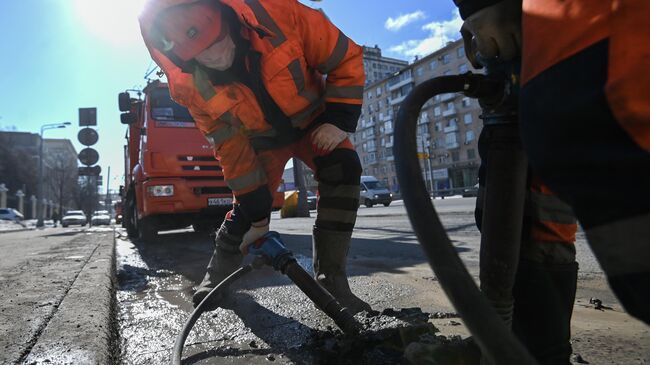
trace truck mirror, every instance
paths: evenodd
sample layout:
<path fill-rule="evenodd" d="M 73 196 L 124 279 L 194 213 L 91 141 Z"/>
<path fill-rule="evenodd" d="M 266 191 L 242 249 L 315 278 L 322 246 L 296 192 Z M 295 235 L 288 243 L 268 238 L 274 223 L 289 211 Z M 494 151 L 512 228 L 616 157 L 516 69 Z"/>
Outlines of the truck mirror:
<path fill-rule="evenodd" d="M 132 113 L 127 113 L 122 113 L 120 117 L 121 119 L 121 123 L 124 124 L 130 125 L 136 122 L 136 118 L 134 114 Z"/>
<path fill-rule="evenodd" d="M 122 112 L 127 112 L 131 110 L 131 100 L 130 96 L 128 92 L 123 92 L 125 93 L 120 93 L 118 96 L 118 100 L 119 110 Z"/>

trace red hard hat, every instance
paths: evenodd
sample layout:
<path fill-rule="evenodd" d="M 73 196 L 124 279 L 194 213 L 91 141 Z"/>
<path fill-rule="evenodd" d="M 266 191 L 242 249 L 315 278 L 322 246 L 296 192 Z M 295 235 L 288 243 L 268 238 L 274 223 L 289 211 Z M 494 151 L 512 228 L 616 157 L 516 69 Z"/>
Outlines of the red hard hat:
<path fill-rule="evenodd" d="M 222 22 L 221 9 L 215 0 L 211 1 L 201 1 L 188 4 L 184 4 L 172 7 L 164 11 L 157 19 L 156 23 L 160 30 L 162 37 L 163 51 L 171 51 L 183 61 L 187 61 L 193 58 L 214 43 L 222 39 L 227 33 L 226 28 Z"/>

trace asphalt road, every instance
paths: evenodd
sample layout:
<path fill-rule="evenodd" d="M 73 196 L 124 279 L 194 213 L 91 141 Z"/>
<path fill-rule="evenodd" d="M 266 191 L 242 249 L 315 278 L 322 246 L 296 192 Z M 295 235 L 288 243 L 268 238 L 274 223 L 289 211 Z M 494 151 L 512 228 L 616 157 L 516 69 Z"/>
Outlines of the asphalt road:
<path fill-rule="evenodd" d="M 320 354 L 310 350 L 310 341 L 327 331 L 334 324 L 316 309 L 307 298 L 284 277 L 270 268 L 255 271 L 235 285 L 236 292 L 229 297 L 223 308 L 203 315 L 188 338 L 184 356 L 188 364 L 219 364 L 318 363 Z M 191 296 L 193 289 L 201 280 L 212 251 L 212 243 L 208 236 L 185 230 L 162 234 L 156 243 L 130 242 L 120 230 L 117 242 L 118 289 L 117 294 L 123 363 L 128 364 L 167 363 L 176 336 L 191 311 Z M 352 289 L 376 309 L 418 307 L 429 313 L 454 312 L 431 271 L 413 234 L 402 204 L 397 202 L 389 207 L 360 208 L 349 260 L 348 270 Z M 585 242 L 583 233 L 578 233 L 577 249 L 581 272 L 573 324 L 575 351 L 592 364 L 647 364 L 650 359 L 650 335 L 646 327 L 625 314 L 607 286 L 601 271 Z M 436 200 L 435 205 L 458 253 L 474 277 L 478 277 L 479 237 L 473 218 L 474 198 Z M 311 230 L 315 217 L 313 210 L 311 218 L 280 219 L 274 214 L 270 229 L 279 231 L 286 245 L 295 253 L 303 267 L 311 271 Z M 459 319 L 442 318 L 430 320 L 445 335 L 467 335 L 467 330 Z M 594 310 L 589 304 L 590 297 L 596 297 L 614 309 L 603 312 Z"/>
<path fill-rule="evenodd" d="M 0 235 L 0 357 L 0 364 L 83 363 L 106 363 L 110 358 L 109 350 L 111 346 L 110 312 L 113 292 L 110 283 L 113 255 L 113 228 L 103 228 L 88 230 L 76 228 L 48 228 L 41 230 L 5 233 Z"/>

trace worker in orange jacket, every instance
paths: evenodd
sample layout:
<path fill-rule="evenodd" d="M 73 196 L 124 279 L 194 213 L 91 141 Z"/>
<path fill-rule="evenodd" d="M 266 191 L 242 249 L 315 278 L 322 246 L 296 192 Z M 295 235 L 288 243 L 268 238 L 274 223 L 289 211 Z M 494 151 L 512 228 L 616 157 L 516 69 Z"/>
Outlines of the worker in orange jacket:
<path fill-rule="evenodd" d="M 152 0 L 146 6 L 140 20 L 143 37 L 152 57 L 167 75 L 172 99 L 188 108 L 198 127 L 213 146 L 227 182 L 237 200 L 216 235 L 216 247 L 205 277 L 192 298 L 196 306 L 211 289 L 240 265 L 247 246 L 268 232 L 273 192 L 277 190 L 285 165 L 290 158 L 297 157 L 315 171 L 320 193 L 317 216 L 313 231 L 314 272 L 319 282 L 345 306 L 354 312 L 370 310 L 370 306 L 350 291 L 346 274 L 346 258 L 357 213 L 360 190 L 361 164 L 346 134 L 355 131 L 361 108 L 365 75 L 363 68 L 361 48 L 333 25 L 323 13 L 305 6 L 294 0 L 279 1 L 265 0 Z"/>
<path fill-rule="evenodd" d="M 646 18 L 650 11 L 650 3 L 643 0 L 618 1 L 609 0 L 455 0 L 464 23 L 461 31 L 466 41 L 466 54 L 475 67 L 481 67 L 476 56 L 509 60 L 522 55 L 520 110 L 523 142 L 534 172 L 546 186 L 571 207 L 585 231 L 591 248 L 608 278 L 611 287 L 629 313 L 650 324 L 650 213 L 650 194 L 644 193 L 650 185 L 650 75 L 647 71 L 650 31 Z M 549 360 L 545 351 L 553 351 L 553 340 L 544 341 L 541 335 L 536 338 L 520 337 L 541 363 L 569 363 L 565 357 L 561 362 Z M 554 312 L 543 311 L 529 314 L 536 320 L 528 325 L 528 334 L 538 330 L 535 326 L 553 320 Z M 557 286 L 556 290 L 569 289 L 566 284 Z M 515 322 L 518 301 L 515 297 Z"/>

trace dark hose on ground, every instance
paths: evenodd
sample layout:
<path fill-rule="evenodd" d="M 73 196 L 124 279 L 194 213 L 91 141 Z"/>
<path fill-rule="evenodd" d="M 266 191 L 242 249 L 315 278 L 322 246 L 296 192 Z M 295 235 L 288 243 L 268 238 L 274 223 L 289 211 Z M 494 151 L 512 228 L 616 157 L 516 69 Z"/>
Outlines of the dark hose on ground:
<path fill-rule="evenodd" d="M 436 212 L 423 179 L 417 152 L 416 134 L 417 120 L 423 105 L 435 95 L 446 93 L 463 92 L 471 96 L 487 96 L 498 91 L 498 84 L 483 75 L 466 74 L 457 76 L 445 76 L 432 79 L 420 84 L 406 97 L 399 111 L 396 123 L 394 152 L 400 188 L 410 221 L 432 268 L 446 294 L 462 318 L 486 357 L 494 364 L 536 364 L 536 362 L 521 343 L 517 340 L 480 291 L 457 254 Z"/>
<path fill-rule="evenodd" d="M 181 365 L 182 359 L 182 353 L 185 342 L 191 330 L 196 322 L 204 311 L 204 306 L 210 299 L 214 295 L 228 288 L 230 284 L 231 284 L 253 270 L 253 265 L 247 265 L 238 269 L 216 286 L 203 300 L 194 310 L 184 325 L 181 332 L 177 337 L 174 346 L 171 360 L 173 365 Z"/>

